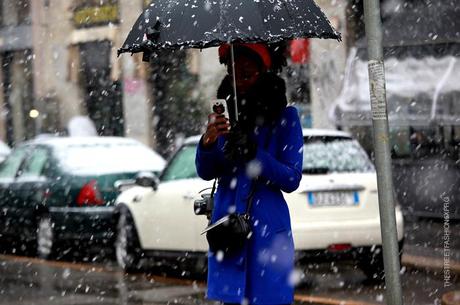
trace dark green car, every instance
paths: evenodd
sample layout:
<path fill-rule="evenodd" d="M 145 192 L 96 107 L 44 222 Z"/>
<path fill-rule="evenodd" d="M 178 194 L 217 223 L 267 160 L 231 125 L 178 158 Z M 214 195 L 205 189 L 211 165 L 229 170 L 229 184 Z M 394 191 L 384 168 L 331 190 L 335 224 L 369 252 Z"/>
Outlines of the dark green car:
<path fill-rule="evenodd" d="M 22 249 L 30 249 L 40 257 L 45 258 L 56 255 L 58 245 L 68 245 L 66 252 L 70 245 L 81 245 L 85 243 L 111 242 L 114 234 L 114 202 L 118 194 L 115 182 L 120 180 L 133 179 L 138 173 L 147 171 L 158 174 L 166 164 L 162 157 L 146 146 L 132 139 L 111 137 L 59 138 L 55 137 L 31 141 L 17 146 L 0 166 L 0 242 L 3 248 L 20 247 L 9 250 Z"/>

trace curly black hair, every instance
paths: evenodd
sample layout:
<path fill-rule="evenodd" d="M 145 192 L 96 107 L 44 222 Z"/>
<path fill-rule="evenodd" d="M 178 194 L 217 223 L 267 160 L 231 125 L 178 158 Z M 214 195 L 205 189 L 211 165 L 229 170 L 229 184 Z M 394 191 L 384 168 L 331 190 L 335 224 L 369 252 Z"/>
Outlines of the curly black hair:
<path fill-rule="evenodd" d="M 268 46 L 272 60 L 272 66 L 270 70 L 275 73 L 279 73 L 282 72 L 283 66 L 284 68 L 287 64 L 286 54 L 287 52 L 287 42 L 283 42 L 268 44 Z"/>

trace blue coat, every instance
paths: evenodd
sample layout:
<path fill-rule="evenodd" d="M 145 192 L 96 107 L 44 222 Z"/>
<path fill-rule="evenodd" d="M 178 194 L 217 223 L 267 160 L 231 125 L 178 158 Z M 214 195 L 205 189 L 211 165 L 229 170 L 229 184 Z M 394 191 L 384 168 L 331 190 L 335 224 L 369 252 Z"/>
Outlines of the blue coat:
<path fill-rule="evenodd" d="M 251 186 L 251 178 L 246 174 L 250 172 L 260 174 L 250 213 L 253 233 L 246 246 L 239 254 L 226 257 L 213 253 L 209 253 L 208 264 L 208 285 L 207 298 L 229 303 L 240 303 L 244 300 L 250 304 L 288 304 L 293 302 L 293 292 L 292 275 L 294 263 L 294 246 L 291 231 L 289 211 L 281 191 L 291 192 L 297 189 L 302 176 L 303 145 L 302 130 L 297 111 L 294 107 L 286 107 L 277 123 L 272 128 L 260 127 L 255 130 L 254 137 L 258 144 L 256 158 L 248 164 L 233 164 L 224 158 L 222 149 L 225 139 L 221 136 L 213 147 L 204 149 L 200 144 L 197 151 L 196 164 L 198 175 L 205 180 L 211 180 L 217 177 L 221 177 L 215 196 L 215 205 L 211 221 L 213 222 L 232 211 L 243 213 L 246 209 L 247 199 Z M 270 137 L 267 148 L 264 148 L 267 137 Z"/>

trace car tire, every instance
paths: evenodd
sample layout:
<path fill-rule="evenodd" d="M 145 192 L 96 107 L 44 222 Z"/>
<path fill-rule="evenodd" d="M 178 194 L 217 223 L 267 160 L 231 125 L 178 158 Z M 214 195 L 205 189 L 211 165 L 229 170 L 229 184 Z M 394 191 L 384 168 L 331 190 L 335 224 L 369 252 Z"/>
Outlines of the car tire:
<path fill-rule="evenodd" d="M 199 276 L 206 276 L 208 271 L 208 259 L 206 254 L 203 254 L 203 256 L 201 256 L 196 259 L 196 263 L 194 265 L 194 273 Z"/>
<path fill-rule="evenodd" d="M 36 237 L 36 254 L 38 258 L 45 259 L 49 259 L 53 258 L 56 252 L 56 241 L 54 228 L 54 224 L 50 216 L 45 214 L 38 218 L 37 222 Z"/>
<path fill-rule="evenodd" d="M 1 234 L 0 235 L 0 254 L 8 254 L 11 247 L 11 245 L 8 239 L 6 238 Z"/>
<path fill-rule="evenodd" d="M 384 282 L 384 273 L 383 252 L 381 246 L 373 247 L 364 249 L 363 253 L 359 259 L 358 264 L 359 268 L 362 270 L 365 275 L 367 280 L 373 282 Z"/>
<path fill-rule="evenodd" d="M 367 280 L 371 282 L 381 283 L 384 282 L 384 270 L 383 251 L 382 246 L 373 246 L 364 250 L 360 258 L 359 257 L 358 265 L 365 275 Z M 403 250 L 404 238 L 398 242 L 399 252 L 399 261 L 401 266 L 402 248 Z"/>
<path fill-rule="evenodd" d="M 114 244 L 115 250 L 115 255 L 117 263 L 124 271 L 129 272 L 138 271 L 140 268 L 140 260 L 142 256 L 142 253 L 137 233 L 131 214 L 127 211 L 123 210 L 118 218 L 115 240 Z"/>

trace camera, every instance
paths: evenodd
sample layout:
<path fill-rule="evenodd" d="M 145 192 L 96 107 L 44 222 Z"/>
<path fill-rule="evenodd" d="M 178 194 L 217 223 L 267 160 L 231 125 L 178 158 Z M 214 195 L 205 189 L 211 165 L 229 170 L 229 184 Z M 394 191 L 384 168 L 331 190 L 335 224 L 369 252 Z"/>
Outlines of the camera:
<path fill-rule="evenodd" d="M 222 115 L 228 118 L 228 116 L 225 105 L 226 102 L 225 99 L 214 99 L 212 103 L 212 112 L 219 115 Z"/>
<path fill-rule="evenodd" d="M 195 200 L 194 203 L 194 213 L 197 215 L 205 215 L 209 218 L 211 215 L 214 203 L 211 194 L 205 193 L 207 194 L 201 194 L 202 199 Z"/>

